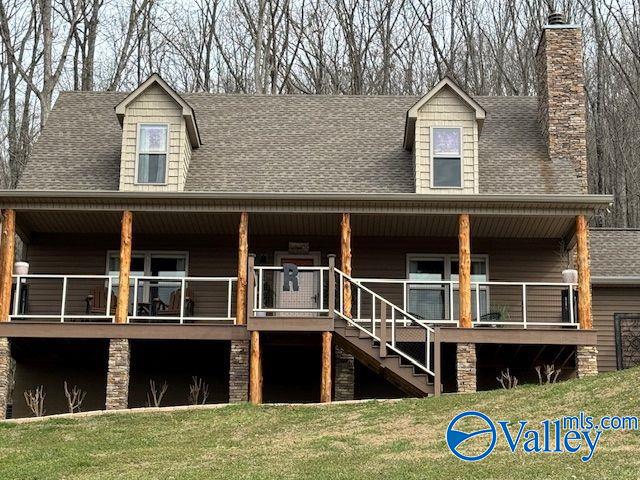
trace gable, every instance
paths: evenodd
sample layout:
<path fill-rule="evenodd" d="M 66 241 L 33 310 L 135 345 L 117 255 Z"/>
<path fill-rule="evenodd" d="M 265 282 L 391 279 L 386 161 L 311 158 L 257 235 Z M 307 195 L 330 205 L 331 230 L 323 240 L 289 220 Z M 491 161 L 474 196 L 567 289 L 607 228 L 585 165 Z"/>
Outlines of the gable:
<path fill-rule="evenodd" d="M 183 115 L 183 107 L 158 84 L 151 84 L 125 105 L 122 115 L 122 140 L 119 189 L 123 191 L 161 191 L 165 190 L 180 191 L 184 189 L 191 152 L 191 147 Z M 147 185 L 138 183 L 138 166 L 140 131 L 141 125 L 152 125 L 167 126 L 166 179 L 162 185 Z"/>
<path fill-rule="evenodd" d="M 478 164 L 478 127 L 476 121 L 476 112 L 472 105 L 459 96 L 451 87 L 445 85 L 432 95 L 427 101 L 422 103 L 415 113 L 416 118 L 414 123 L 415 135 L 413 153 L 415 169 L 416 193 L 479 193 Z M 433 138 L 434 131 L 439 128 L 459 129 L 460 134 L 460 161 L 461 179 L 459 188 L 444 188 L 436 187 L 434 180 L 434 169 L 435 155 L 433 149 Z"/>

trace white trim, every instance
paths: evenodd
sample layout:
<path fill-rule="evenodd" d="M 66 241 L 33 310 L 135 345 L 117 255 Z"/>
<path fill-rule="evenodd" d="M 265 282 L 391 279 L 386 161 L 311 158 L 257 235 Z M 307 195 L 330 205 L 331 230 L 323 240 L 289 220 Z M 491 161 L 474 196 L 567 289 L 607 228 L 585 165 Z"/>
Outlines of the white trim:
<path fill-rule="evenodd" d="M 144 122 L 136 124 L 136 153 L 134 173 L 134 185 L 143 186 L 168 186 L 168 181 L 170 141 L 170 131 L 171 125 L 170 123 L 156 122 L 151 122 L 147 123 Z M 139 164 L 140 154 L 162 154 L 162 152 L 140 152 L 140 141 L 141 137 L 140 132 L 142 127 L 148 127 L 165 127 L 166 131 L 165 148 L 165 174 L 164 182 L 161 183 L 157 182 L 139 182 L 138 177 Z"/>
<path fill-rule="evenodd" d="M 458 126 L 433 125 L 429 127 L 430 131 L 430 137 L 429 141 L 430 151 L 430 188 L 437 190 L 447 189 L 464 190 L 464 174 L 463 135 L 464 131 L 463 127 Z M 446 128 L 451 129 L 457 129 L 459 132 L 460 149 L 458 158 L 460 163 L 460 186 L 435 186 L 434 163 L 434 129 L 444 129 Z M 448 156 L 438 156 L 438 158 L 447 159 L 455 159 L 455 156 L 450 155 Z"/>
<path fill-rule="evenodd" d="M 459 254 L 426 254 L 406 253 L 406 272 L 405 277 L 410 283 L 410 262 L 424 260 L 442 260 L 444 263 L 444 277 L 442 280 L 442 287 L 445 293 L 444 317 L 444 321 L 453 319 L 451 308 L 453 304 L 453 298 L 449 298 L 450 292 L 454 292 L 459 291 L 459 281 L 452 281 L 451 266 L 451 262 L 459 260 Z M 489 254 L 471 254 L 471 262 L 476 261 L 484 261 L 486 268 L 486 280 L 478 282 L 471 281 L 472 284 L 481 284 L 481 290 L 486 290 L 486 296 L 487 310 L 489 310 L 490 304 L 490 290 L 488 286 L 491 284 L 489 274 Z M 403 303 L 408 303 L 408 298 L 405 298 Z M 438 285 L 438 281 L 434 281 L 434 286 Z M 447 284 L 452 283 L 451 289 Z M 424 289 L 430 286 L 425 284 Z"/>

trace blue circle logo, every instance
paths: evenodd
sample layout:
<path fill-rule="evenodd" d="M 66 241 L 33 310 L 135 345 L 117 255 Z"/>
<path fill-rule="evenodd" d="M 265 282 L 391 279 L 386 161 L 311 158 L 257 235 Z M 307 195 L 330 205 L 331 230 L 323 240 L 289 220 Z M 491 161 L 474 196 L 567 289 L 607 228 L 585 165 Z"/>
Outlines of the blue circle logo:
<path fill-rule="evenodd" d="M 497 434 L 495 426 L 490 418 L 481 412 L 473 411 L 459 413 L 450 423 L 446 432 L 446 438 L 447 444 L 450 450 L 454 455 L 462 460 L 472 462 L 482 460 L 492 452 L 496 446 Z M 470 453 L 470 439 L 486 437 L 488 446 L 480 453 Z M 474 424 L 480 424 L 480 427 L 471 431 L 464 431 L 456 428 L 456 426 L 462 419 L 474 419 Z"/>

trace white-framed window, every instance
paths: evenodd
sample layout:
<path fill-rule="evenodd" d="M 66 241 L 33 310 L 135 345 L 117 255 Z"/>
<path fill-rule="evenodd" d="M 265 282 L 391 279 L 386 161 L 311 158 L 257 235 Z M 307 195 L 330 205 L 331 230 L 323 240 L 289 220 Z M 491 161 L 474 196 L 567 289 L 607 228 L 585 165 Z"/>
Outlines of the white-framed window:
<path fill-rule="evenodd" d="M 437 127 L 433 126 L 431 130 L 431 188 L 462 188 L 463 175 L 462 154 L 462 128 L 458 127 Z"/>
<path fill-rule="evenodd" d="M 457 255 L 439 254 L 408 254 L 407 259 L 407 279 L 416 281 L 416 283 L 409 283 L 407 287 L 407 311 L 421 319 L 432 321 L 455 320 L 459 317 L 458 293 L 458 286 L 454 284 L 454 296 L 450 299 L 449 281 L 458 282 L 459 263 Z M 473 255 L 471 261 L 471 282 L 487 282 L 489 278 L 489 264 L 487 255 Z M 480 316 L 488 314 L 489 298 L 489 290 L 487 286 L 480 286 Z M 472 294 L 472 315 L 474 319 L 477 315 L 475 294 Z M 422 281 L 428 281 L 431 283 L 419 283 Z M 453 317 L 451 313 L 451 306 L 453 306 Z"/>
<path fill-rule="evenodd" d="M 174 277 L 179 279 L 188 275 L 188 252 L 154 251 L 133 251 L 131 257 L 130 278 L 130 287 L 134 285 L 133 277 Z M 138 298 L 139 302 L 149 303 L 154 298 L 160 298 L 163 302 L 168 303 L 172 292 L 180 287 L 178 282 L 164 281 L 149 282 L 141 281 L 138 284 Z M 119 284 L 119 251 L 108 251 L 107 256 L 107 274 L 113 277 L 114 294 L 117 294 L 117 288 Z M 130 292 L 130 303 L 133 303 L 133 292 Z"/>
<path fill-rule="evenodd" d="M 168 136 L 169 128 L 167 124 L 138 124 L 136 170 L 136 183 L 141 184 L 151 184 L 162 185 L 167 183 Z"/>

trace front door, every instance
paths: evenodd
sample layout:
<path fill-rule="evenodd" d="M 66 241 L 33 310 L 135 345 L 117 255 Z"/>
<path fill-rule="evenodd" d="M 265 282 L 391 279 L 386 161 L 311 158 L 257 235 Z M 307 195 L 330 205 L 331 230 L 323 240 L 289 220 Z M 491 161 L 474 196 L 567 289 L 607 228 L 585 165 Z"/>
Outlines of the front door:
<path fill-rule="evenodd" d="M 284 277 L 282 273 L 278 272 L 275 280 L 276 286 L 275 290 L 276 308 L 306 311 L 320 308 L 319 303 L 319 292 L 320 284 L 319 271 L 310 271 L 302 269 L 298 271 L 298 291 L 294 291 L 292 287 L 288 291 L 284 290 Z M 276 254 L 276 265 L 281 266 L 288 264 L 293 264 L 299 267 L 310 267 L 318 265 L 320 256 L 316 254 L 300 255 L 283 254 Z M 297 315 L 296 313 L 290 311 L 289 315 L 293 313 Z"/>

